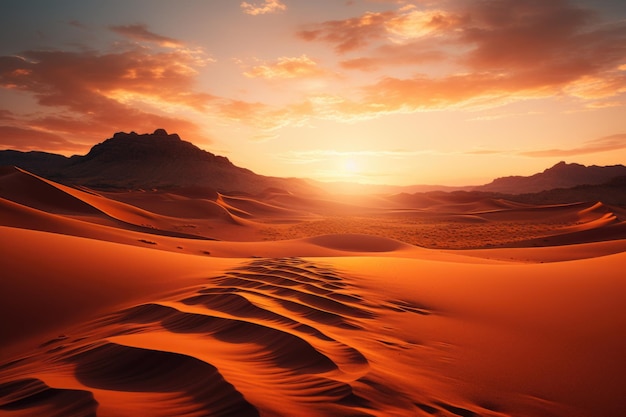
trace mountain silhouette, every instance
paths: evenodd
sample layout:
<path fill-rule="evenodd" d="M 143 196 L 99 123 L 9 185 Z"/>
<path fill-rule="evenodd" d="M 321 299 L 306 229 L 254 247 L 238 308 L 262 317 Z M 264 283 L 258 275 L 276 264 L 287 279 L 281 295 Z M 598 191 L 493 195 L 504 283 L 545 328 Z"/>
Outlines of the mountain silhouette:
<path fill-rule="evenodd" d="M 0 151 L 0 165 L 14 165 L 34 173 L 65 184 L 86 186 L 101 189 L 169 189 L 173 188 L 210 189 L 221 192 L 260 193 L 267 189 L 277 189 L 289 192 L 320 192 L 317 188 L 300 179 L 271 177 L 259 175 L 247 169 L 235 166 L 226 157 L 215 155 L 181 139 L 178 134 L 169 134 L 163 129 L 157 129 L 151 134 L 144 134 L 117 132 L 111 138 L 92 147 L 86 155 L 67 158 L 59 155 L 36 152 Z"/>
<path fill-rule="evenodd" d="M 12 150 L 0 151 L 0 166 L 10 165 L 19 167 L 33 173 L 65 184 L 85 186 L 97 189 L 183 189 L 197 195 L 219 192 L 257 194 L 270 190 L 274 193 L 278 192 L 323 194 L 324 184 L 309 180 L 263 176 L 235 165 L 226 158 L 201 149 L 189 142 L 182 140 L 178 134 L 169 134 L 163 129 L 156 129 L 152 134 L 143 134 L 119 132 L 103 142 L 93 146 L 86 155 L 69 157 L 38 151 L 23 152 Z M 496 179 L 482 186 L 456 188 L 471 191 L 516 195 L 538 193 L 556 189 L 566 189 L 579 186 L 604 184 L 617 177 L 626 176 L 626 165 L 604 166 L 586 166 L 575 163 L 560 162 L 552 167 L 531 176 L 509 176 Z M 386 185 L 378 188 L 363 185 L 363 191 L 382 192 Z M 343 187 L 358 189 L 358 185 Z"/>
<path fill-rule="evenodd" d="M 626 166 L 622 165 L 604 166 L 587 166 L 575 163 L 567 163 L 562 161 L 540 173 L 529 176 L 509 176 L 495 179 L 491 183 L 473 188 L 475 191 L 498 192 L 498 193 L 515 194 L 536 193 L 548 190 L 576 187 L 582 185 L 595 185 L 605 183 L 616 177 L 622 176 L 626 176 Z"/>

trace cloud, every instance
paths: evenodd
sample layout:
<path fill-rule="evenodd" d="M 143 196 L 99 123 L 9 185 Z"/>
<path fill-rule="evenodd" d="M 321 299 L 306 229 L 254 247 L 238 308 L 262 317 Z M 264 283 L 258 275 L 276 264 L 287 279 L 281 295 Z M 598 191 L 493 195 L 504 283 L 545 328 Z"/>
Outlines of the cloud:
<path fill-rule="evenodd" d="M 308 164 L 327 161 L 329 158 L 334 159 L 357 158 L 361 157 L 379 158 L 384 157 L 394 159 L 402 159 L 411 158 L 420 155 L 429 154 L 433 151 L 425 150 L 414 151 L 404 150 L 372 150 L 350 151 L 340 151 L 328 149 L 316 149 L 318 150 L 295 151 L 291 151 L 276 155 L 276 157 L 290 164 Z"/>
<path fill-rule="evenodd" d="M 71 20 L 67 22 L 68 24 L 69 25 L 75 27 L 79 29 L 88 29 L 88 27 L 84 24 L 81 22 L 77 20 Z"/>
<path fill-rule="evenodd" d="M 299 57 L 279 57 L 275 62 L 254 66 L 243 74 L 250 78 L 282 79 L 299 78 L 304 78 L 317 77 L 325 75 L 325 71 L 321 69 L 315 61 L 304 54 Z"/>
<path fill-rule="evenodd" d="M 201 111 L 207 108 L 216 98 L 206 93 L 194 91 L 197 68 L 205 64 L 202 55 L 185 50 L 179 50 L 156 53 L 146 48 L 138 48 L 114 53 L 100 53 L 93 51 L 70 52 L 66 51 L 28 51 L 19 56 L 0 56 L 0 87 L 32 95 L 40 106 L 40 112 L 21 117 L 14 116 L 13 127 L 23 129 L 16 136 L 16 141 L 25 144 L 26 131 L 36 131 L 39 136 L 49 138 L 50 149 L 58 149 L 64 144 L 53 137 L 79 138 L 79 142 L 93 142 L 114 131 L 123 130 L 151 131 L 160 126 L 170 131 L 179 131 L 191 136 L 199 132 L 199 128 L 192 122 L 167 113 L 168 106 L 175 105 L 195 111 Z M 66 150 L 75 150 L 68 142 Z"/>
<path fill-rule="evenodd" d="M 445 61 L 447 57 L 443 51 L 433 49 L 431 45 L 423 45 L 423 47 L 418 47 L 414 44 L 408 45 L 385 45 L 378 48 L 369 56 L 365 56 L 344 60 L 339 63 L 341 67 L 349 70 L 374 71 L 391 66 L 409 66 L 416 67 L 423 64 L 441 61 Z"/>
<path fill-rule="evenodd" d="M 14 113 L 6 109 L 0 109 L 0 121 L 10 121 L 15 120 L 15 116 Z"/>
<path fill-rule="evenodd" d="M 201 113 L 230 122 L 241 122 L 259 129 L 258 138 L 271 138 L 280 127 L 305 125 L 312 119 L 350 121 L 373 118 L 390 113 L 409 113 L 436 109 L 493 107 L 525 98 L 558 96 L 573 97 L 584 107 L 619 105 L 626 90 L 626 21 L 604 24 L 590 11 L 563 0 L 484 0 L 472 2 L 450 0 L 443 2 L 389 2 L 390 11 L 366 13 L 346 19 L 321 22 L 300 27 L 294 35 L 306 41 L 330 46 L 339 57 L 339 66 L 332 71 L 368 71 L 376 74 L 348 74 L 339 82 L 341 77 L 321 67 L 319 62 L 307 55 L 285 56 L 247 68 L 244 75 L 250 78 L 277 80 L 323 77 L 331 89 L 325 93 L 312 88 L 293 91 L 302 95 L 295 101 L 283 106 L 270 106 L 267 102 L 219 97 L 198 89 L 197 79 L 200 69 L 210 61 L 202 51 L 189 49 L 181 41 L 154 33 L 142 24 L 110 27 L 115 33 L 143 43 L 112 52 L 88 51 L 26 51 L 19 56 L 0 56 L 0 87 L 30 95 L 39 103 L 41 111 L 4 124 L 63 136 L 72 134 L 86 140 L 117 130 L 154 130 L 157 126 L 191 135 L 199 132 L 199 127 L 182 114 Z M 278 1 L 241 2 L 241 9 L 250 15 L 284 11 L 287 7 Z M 314 84 L 321 80 L 308 80 L 300 84 Z"/>
<path fill-rule="evenodd" d="M 519 1 L 508 0 L 504 1 L 492 1 L 476 2 L 471 9 L 465 9 L 469 20 L 461 28 L 459 42 L 474 47 L 463 60 L 474 69 L 487 69 L 517 67 L 533 62 L 541 64 L 543 59 L 547 59 L 550 63 L 578 53 L 578 48 L 571 48 L 576 46 L 586 48 L 583 29 L 587 27 L 593 16 L 593 12 L 578 7 L 564 0 L 555 0 L 548 2 L 529 0 Z"/>
<path fill-rule="evenodd" d="M 365 49 L 375 43 L 379 42 L 397 44 L 405 44 L 411 41 L 428 38 L 432 41 L 433 37 L 452 32 L 468 18 L 441 9 L 423 10 L 418 9 L 413 4 L 399 8 L 395 11 L 377 12 L 367 12 L 361 16 L 342 20 L 333 20 L 307 26 L 297 32 L 298 36 L 307 41 L 320 41 L 333 45 L 336 51 L 342 54 L 360 49 Z"/>
<path fill-rule="evenodd" d="M 286 5 L 279 0 L 264 0 L 260 5 L 258 2 L 254 3 L 242 2 L 240 6 L 244 12 L 244 13 L 252 15 L 258 15 L 272 13 L 276 13 L 287 9 Z"/>
<path fill-rule="evenodd" d="M 392 17 L 383 24 L 384 28 L 394 42 L 404 42 L 415 39 L 445 34 L 457 28 L 466 23 L 467 17 L 456 13 L 438 9 L 426 10 L 417 9 L 413 4 L 402 8 Z"/>
<path fill-rule="evenodd" d="M 73 151 L 84 150 L 85 146 L 79 143 L 75 143 L 68 140 L 59 135 L 53 133 L 27 128 L 12 126 L 0 125 L 0 146 L 4 149 L 35 150 L 45 149 L 51 151 Z"/>
<path fill-rule="evenodd" d="M 474 121 L 478 122 L 483 121 L 489 121 L 522 116 L 538 115 L 543 113 L 536 111 L 527 111 L 525 112 L 509 112 L 490 114 L 486 114 L 473 117 L 466 119 L 469 121 Z"/>
<path fill-rule="evenodd" d="M 184 46 L 181 41 L 171 38 L 159 35 L 148 30 L 147 26 L 143 24 L 135 24 L 133 25 L 128 25 L 110 26 L 109 29 L 114 32 L 136 41 L 148 42 L 153 43 L 166 48 L 178 48 Z"/>
<path fill-rule="evenodd" d="M 626 133 L 622 133 L 604 137 L 589 141 L 578 147 L 567 149 L 553 149 L 534 151 L 522 152 L 520 155 L 532 157 L 562 157 L 584 155 L 593 153 L 608 152 L 626 149 Z"/>
<path fill-rule="evenodd" d="M 267 137 L 274 130 L 287 125 L 302 125 L 314 112 L 312 104 L 307 100 L 284 107 L 273 107 L 262 102 L 241 100 L 216 96 L 196 89 L 196 80 L 199 69 L 208 61 L 201 52 L 180 49 L 157 52 L 145 47 L 136 47 L 113 53 L 102 53 L 95 51 L 26 51 L 20 56 L 0 56 L 0 87 L 23 93 L 32 96 L 40 106 L 40 112 L 22 118 L 13 124 L 22 128 L 51 132 L 59 136 L 79 138 L 85 142 L 92 142 L 119 130 L 151 131 L 160 126 L 170 131 L 184 133 L 186 139 L 195 140 L 194 135 L 200 136 L 200 127 L 190 120 L 190 113 L 229 122 L 244 123 L 262 131 L 258 135 Z M 297 76 L 310 76 L 321 71 L 313 60 L 305 56 L 295 58 L 284 58 L 265 66 L 265 72 L 256 75 L 282 77 Z"/>
<path fill-rule="evenodd" d="M 320 41 L 332 44 L 337 52 L 342 54 L 368 46 L 371 42 L 384 39 L 387 34 L 384 23 L 395 16 L 395 12 L 386 12 L 378 13 L 368 12 L 362 16 L 343 20 L 334 20 L 308 26 L 297 33 L 299 37 L 307 41 Z"/>
<path fill-rule="evenodd" d="M 383 76 L 375 83 L 361 86 L 357 91 L 337 92 L 336 100 L 322 112 L 337 118 L 375 117 L 387 113 L 404 113 L 454 107 L 492 107 L 528 98 L 561 95 L 582 99 L 582 106 L 615 105 L 615 97 L 626 91 L 626 73 L 623 69 L 626 52 L 626 22 L 619 21 L 607 26 L 591 11 L 564 0 L 546 2 L 535 0 L 485 0 L 478 2 L 428 2 L 418 8 L 412 5 L 381 13 L 366 13 L 359 17 L 324 22 L 308 26 L 296 33 L 306 41 L 329 43 L 340 56 L 349 52 L 354 56 L 340 62 L 341 67 L 348 70 L 381 71 Z M 414 69 L 411 76 L 390 76 L 389 67 L 406 66 Z M 422 67 L 424 63 L 437 64 Z"/>
<path fill-rule="evenodd" d="M 87 95 L 106 97 L 122 91 L 150 96 L 194 107 L 198 107 L 211 98 L 207 94 L 193 92 L 194 77 L 197 73 L 197 68 L 204 65 L 202 57 L 188 51 L 175 51 L 154 53 L 146 49 L 131 49 L 126 51 L 102 54 L 92 51 L 71 52 L 65 51 L 28 51 L 19 56 L 0 56 L 0 86 L 33 92 L 42 105 L 63 105 L 75 110 L 81 110 Z"/>
<path fill-rule="evenodd" d="M 478 150 L 473 150 L 464 152 L 465 154 L 474 155 L 487 155 L 502 154 L 506 152 L 500 150 L 480 149 L 476 149 Z"/>

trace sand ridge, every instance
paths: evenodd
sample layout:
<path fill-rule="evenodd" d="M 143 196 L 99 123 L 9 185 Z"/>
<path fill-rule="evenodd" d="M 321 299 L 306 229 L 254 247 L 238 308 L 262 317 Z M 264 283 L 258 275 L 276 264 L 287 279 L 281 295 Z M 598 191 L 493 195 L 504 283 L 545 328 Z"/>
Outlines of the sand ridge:
<path fill-rule="evenodd" d="M 383 303 L 371 303 L 356 295 L 353 284 L 331 268 L 296 258 L 255 260 L 229 271 L 187 294 L 178 294 L 176 299 L 137 305 L 99 319 L 77 334 L 43 343 L 37 356 L 54 365 L 51 371 L 27 371 L 31 366 L 38 367 L 27 359 L 4 369 L 0 376 L 19 371 L 30 376 L 2 384 L 0 408 L 7 410 L 23 408 L 29 412 L 48 409 L 48 402 L 36 400 L 41 391 L 21 385 L 20 381 L 30 381 L 39 388 L 61 383 L 63 392 L 84 392 L 88 397 L 81 411 L 93 409 L 95 398 L 103 414 L 129 411 L 127 404 L 131 402 L 150 415 L 158 415 L 164 399 L 153 394 L 177 393 L 177 408 L 171 405 L 167 412 L 192 416 L 195 409 L 213 415 L 395 415 L 422 410 L 466 409 L 442 401 L 412 404 L 406 398 L 394 406 L 373 395 L 372 390 L 384 376 L 372 369 L 365 355 L 350 344 L 355 332 L 363 331 L 380 313 L 411 314 L 426 317 L 430 312 L 406 303 L 391 300 Z M 109 395 L 99 396 L 104 389 Z M 396 342 L 384 342 L 393 347 Z"/>

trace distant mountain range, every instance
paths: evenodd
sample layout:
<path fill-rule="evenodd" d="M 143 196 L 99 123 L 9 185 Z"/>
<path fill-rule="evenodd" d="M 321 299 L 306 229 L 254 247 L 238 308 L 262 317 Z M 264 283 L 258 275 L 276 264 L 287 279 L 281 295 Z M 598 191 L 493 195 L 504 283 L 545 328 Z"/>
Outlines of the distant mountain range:
<path fill-rule="evenodd" d="M 622 176 L 626 176 L 626 166 L 622 165 L 604 166 L 585 166 L 580 164 L 572 163 L 568 164 L 562 161 L 540 173 L 535 174 L 531 176 L 511 176 L 494 179 L 491 183 L 473 188 L 476 191 L 494 192 L 510 194 L 515 194 L 536 193 L 548 190 L 574 187 L 582 185 L 596 185 L 606 183 L 614 178 Z"/>
<path fill-rule="evenodd" d="M 157 189 L 184 188 L 209 191 L 250 193 L 255 195 L 266 191 L 317 194 L 323 194 L 327 184 L 311 180 L 263 176 L 232 164 L 226 157 L 215 155 L 181 139 L 177 134 L 169 134 L 163 129 L 157 129 L 153 134 L 119 133 L 92 148 L 86 155 L 67 157 L 60 155 L 36 151 L 24 152 L 9 150 L 0 151 L 0 166 L 14 165 L 33 173 L 65 184 L 86 186 L 98 189 Z M 545 192 L 551 190 L 610 183 L 616 177 L 626 176 L 626 165 L 604 166 L 586 166 L 574 163 L 560 162 L 554 166 L 532 176 L 513 176 L 498 178 L 486 185 L 469 187 L 451 187 L 420 185 L 404 187 L 341 183 L 335 189 L 350 193 L 364 192 L 384 194 L 426 192 L 437 190 L 450 192 L 465 191 L 512 195 L 521 195 Z"/>

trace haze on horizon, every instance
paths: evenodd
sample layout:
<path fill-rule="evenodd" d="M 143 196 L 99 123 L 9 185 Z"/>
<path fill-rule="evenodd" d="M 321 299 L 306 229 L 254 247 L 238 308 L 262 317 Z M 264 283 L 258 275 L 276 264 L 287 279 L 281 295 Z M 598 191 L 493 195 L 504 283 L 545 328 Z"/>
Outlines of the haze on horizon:
<path fill-rule="evenodd" d="M 226 156 L 235 164 L 265 175 L 400 185 L 416 184 L 477 185 L 503 175 L 530 175 L 562 161 L 611 166 L 626 160 L 626 2 L 606 0 L 485 0 L 481 1 L 377 0 L 331 1 L 278 0 L 148 1 L 104 2 L 69 0 L 9 0 L 3 2 L 0 18 L 0 149 L 40 150 L 68 155 L 86 153 L 90 147 L 120 131 L 144 133 L 161 127 L 214 153 Z"/>

